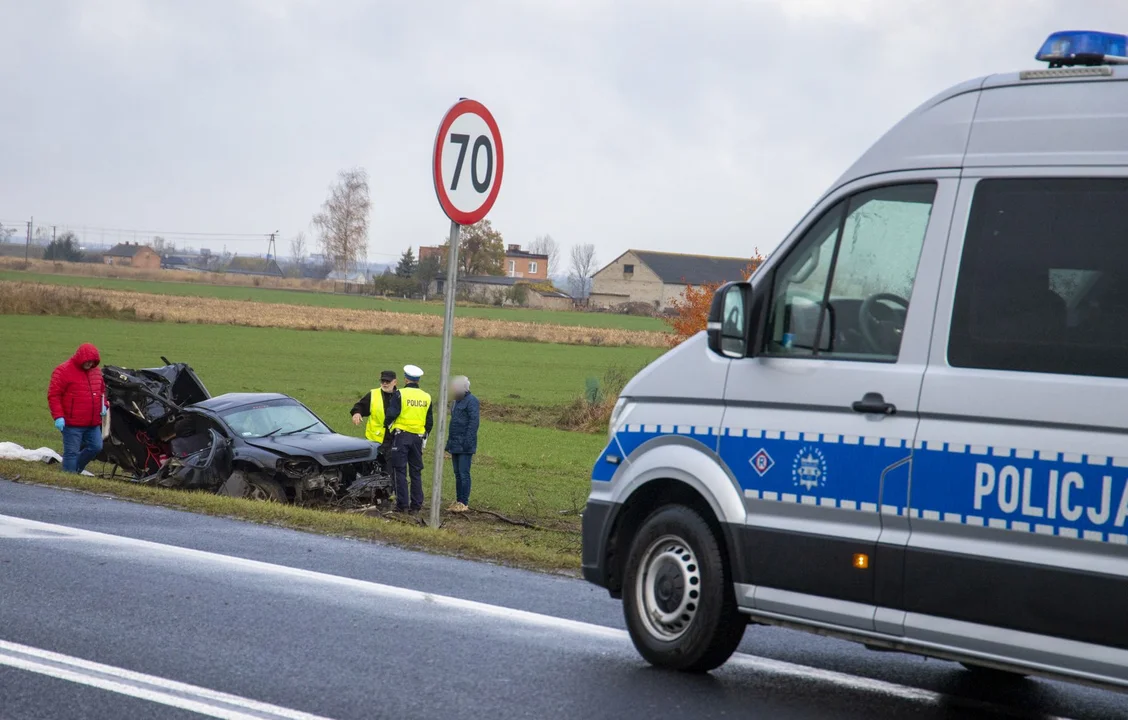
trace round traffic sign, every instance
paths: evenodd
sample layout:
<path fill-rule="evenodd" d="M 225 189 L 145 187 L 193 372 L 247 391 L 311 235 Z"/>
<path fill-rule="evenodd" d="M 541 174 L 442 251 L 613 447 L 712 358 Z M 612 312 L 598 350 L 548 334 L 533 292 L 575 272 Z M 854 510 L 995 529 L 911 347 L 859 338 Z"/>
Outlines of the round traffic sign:
<path fill-rule="evenodd" d="M 433 153 L 433 178 L 437 197 L 446 215 L 458 225 L 471 225 L 483 219 L 494 204 L 500 188 L 504 169 L 504 154 L 501 136 L 496 121 L 481 103 L 463 98 L 448 110 L 439 126 Z"/>

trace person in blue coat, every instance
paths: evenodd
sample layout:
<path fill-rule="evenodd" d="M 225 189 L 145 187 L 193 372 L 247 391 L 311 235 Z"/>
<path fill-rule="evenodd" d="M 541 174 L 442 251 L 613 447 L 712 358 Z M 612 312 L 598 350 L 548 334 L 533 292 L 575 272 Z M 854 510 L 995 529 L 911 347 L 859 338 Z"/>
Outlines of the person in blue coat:
<path fill-rule="evenodd" d="M 480 418 L 480 402 L 470 391 L 470 380 L 465 376 L 458 376 L 452 380 L 452 388 L 455 399 L 451 412 L 446 450 L 451 455 L 456 481 L 456 501 L 447 510 L 451 512 L 467 512 L 468 506 L 471 487 L 471 462 L 477 450 L 478 433 Z"/>

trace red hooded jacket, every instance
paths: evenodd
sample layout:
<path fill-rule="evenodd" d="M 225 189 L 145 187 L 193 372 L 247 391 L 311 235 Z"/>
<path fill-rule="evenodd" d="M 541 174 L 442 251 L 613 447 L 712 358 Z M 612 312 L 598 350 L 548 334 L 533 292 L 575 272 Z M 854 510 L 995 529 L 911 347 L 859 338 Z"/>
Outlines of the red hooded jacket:
<path fill-rule="evenodd" d="M 56 367 L 52 374 L 48 390 L 48 402 L 52 419 L 63 418 L 68 426 L 91 427 L 102 425 L 101 414 L 106 402 L 103 376 L 99 368 L 100 354 L 94 345 L 84 342 L 69 360 Z M 83 370 L 82 364 L 92 360 L 95 364 L 90 370 Z"/>

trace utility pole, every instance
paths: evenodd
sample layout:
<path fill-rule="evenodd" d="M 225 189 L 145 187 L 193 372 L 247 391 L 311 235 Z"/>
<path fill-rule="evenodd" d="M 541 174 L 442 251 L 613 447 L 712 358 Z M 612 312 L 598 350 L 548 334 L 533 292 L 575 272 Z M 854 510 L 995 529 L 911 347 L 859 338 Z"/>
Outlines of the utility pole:
<path fill-rule="evenodd" d="M 32 234 L 32 230 L 34 218 L 32 217 L 27 224 L 27 234 L 25 248 L 25 264 L 29 262 L 29 251 L 31 238 Z"/>
<path fill-rule="evenodd" d="M 54 243 L 56 239 L 56 234 L 57 226 L 53 224 L 52 229 L 52 242 Z"/>

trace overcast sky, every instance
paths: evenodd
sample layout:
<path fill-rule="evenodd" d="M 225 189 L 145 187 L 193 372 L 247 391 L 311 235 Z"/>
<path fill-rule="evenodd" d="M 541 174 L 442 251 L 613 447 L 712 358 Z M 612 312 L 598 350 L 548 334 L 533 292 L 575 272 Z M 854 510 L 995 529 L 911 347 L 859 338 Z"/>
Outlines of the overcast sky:
<path fill-rule="evenodd" d="M 1049 32 L 1063 28 L 1128 32 L 1128 3 L 1099 0 L 432 0 L 426 2 L 310 0 L 0 0 L 0 223 L 25 222 L 160 231 L 185 243 L 182 233 L 255 234 L 280 230 L 285 240 L 308 227 L 338 169 L 359 165 L 371 173 L 371 260 L 390 261 L 408 246 L 441 242 L 449 226 L 434 197 L 429 166 L 434 132 L 443 113 L 461 95 L 485 102 L 498 121 L 507 150 L 504 184 L 490 218 L 508 242 L 524 244 L 547 232 L 563 245 L 592 242 L 602 263 L 630 247 L 740 256 L 773 248 L 836 177 L 900 117 L 942 89 L 974 76 L 1040 66 L 1032 57 Z M 230 238 L 228 251 L 264 253 L 265 240 Z M 196 247 L 222 242 L 197 235 Z M 88 230 L 86 239 L 98 242 L 102 231 Z"/>

